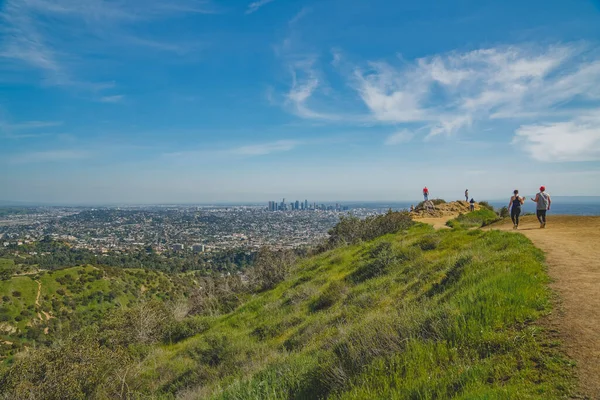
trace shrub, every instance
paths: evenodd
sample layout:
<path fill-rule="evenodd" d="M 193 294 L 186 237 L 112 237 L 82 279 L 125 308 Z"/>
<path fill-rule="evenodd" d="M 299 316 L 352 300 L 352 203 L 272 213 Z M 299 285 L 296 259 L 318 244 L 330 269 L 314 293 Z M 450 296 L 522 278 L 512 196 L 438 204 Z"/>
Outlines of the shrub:
<path fill-rule="evenodd" d="M 499 211 L 498 213 L 501 218 L 506 218 L 510 216 L 510 214 L 507 206 L 503 206 Z"/>
<path fill-rule="evenodd" d="M 341 217 L 340 222 L 328 232 L 330 236 L 328 242 L 330 249 L 345 244 L 355 244 L 361 241 L 368 241 L 387 234 L 394 233 L 407 229 L 414 224 L 410 216 L 407 212 L 394 212 L 390 210 L 386 214 L 368 217 L 364 220 L 351 216 L 345 216 Z"/>
<path fill-rule="evenodd" d="M 438 235 L 432 234 L 430 235 L 426 235 L 424 236 L 416 242 L 415 243 L 416 246 L 425 251 L 432 250 L 436 249 L 439 245 L 441 241 L 441 239 Z"/>
<path fill-rule="evenodd" d="M 254 267 L 249 270 L 249 278 L 252 286 L 255 290 L 262 291 L 270 289 L 274 287 L 285 279 L 296 260 L 296 256 L 293 252 L 284 250 L 277 251 L 273 251 L 263 247 L 257 254 Z"/>
<path fill-rule="evenodd" d="M 12 294 L 13 297 L 20 298 L 22 294 L 20 291 L 13 291 Z"/>
<path fill-rule="evenodd" d="M 193 317 L 178 321 L 172 321 L 165 329 L 163 341 L 168 344 L 171 343 L 175 343 L 190 337 L 204 332 L 210 328 L 208 322 L 200 317 Z"/>
<path fill-rule="evenodd" d="M 491 205 L 486 201 L 482 201 L 478 203 L 481 208 L 486 209 L 492 211 L 494 211 L 494 207 Z"/>
<path fill-rule="evenodd" d="M 481 227 L 489 225 L 499 220 L 498 216 L 495 212 L 491 210 L 486 208 L 482 208 L 482 209 L 465 214 L 461 214 L 454 219 L 447 222 L 446 225 L 455 228 L 464 228 Z"/>

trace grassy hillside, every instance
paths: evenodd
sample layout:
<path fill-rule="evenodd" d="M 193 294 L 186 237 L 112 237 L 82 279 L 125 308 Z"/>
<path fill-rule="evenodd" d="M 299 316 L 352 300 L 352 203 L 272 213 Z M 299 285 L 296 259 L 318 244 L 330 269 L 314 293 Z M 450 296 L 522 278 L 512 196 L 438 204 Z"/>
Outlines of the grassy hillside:
<path fill-rule="evenodd" d="M 51 271 L 43 271 L 29 275 L 12 277 L 6 280 L 0 280 L 0 343 L 0 355 L 6 356 L 15 352 L 24 345 L 32 345 L 35 341 L 49 344 L 59 331 L 74 329 L 99 320 L 110 310 L 116 307 L 128 307 L 140 299 L 148 299 L 155 298 L 165 300 L 182 297 L 185 291 L 189 291 L 189 280 L 166 275 L 159 272 L 132 269 L 100 268 L 87 266 Z M 8 264 L 13 260 L 6 260 Z"/>
<path fill-rule="evenodd" d="M 563 398 L 569 395 L 572 381 L 569 362 L 563 360 L 536 321 L 551 309 L 542 254 L 524 236 L 494 231 L 434 230 L 428 225 L 416 225 L 407 232 L 382 236 L 369 242 L 341 247 L 301 261 L 287 279 L 272 289 L 250 296 L 244 304 L 226 315 L 187 317 L 176 326 L 186 325 L 187 335 L 177 335 L 142 346 L 116 345 L 111 331 L 113 324 L 31 358 L 20 358 L 7 373 L 0 375 L 0 387 L 15 395 L 37 391 L 60 398 L 140 397 L 198 399 L 449 399 Z M 81 349 L 104 349 L 105 358 L 93 352 L 103 370 L 82 376 L 80 360 L 67 355 Z M 72 382 L 69 388 L 52 386 L 51 365 L 64 365 L 55 378 Z"/>

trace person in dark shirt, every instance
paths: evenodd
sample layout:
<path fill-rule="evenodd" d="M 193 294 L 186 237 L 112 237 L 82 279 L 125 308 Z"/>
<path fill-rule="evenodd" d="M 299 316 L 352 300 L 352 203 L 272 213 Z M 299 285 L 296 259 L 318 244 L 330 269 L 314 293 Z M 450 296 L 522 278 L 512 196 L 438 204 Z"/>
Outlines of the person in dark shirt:
<path fill-rule="evenodd" d="M 514 190 L 514 194 L 510 199 L 508 207 L 514 227 L 514 229 L 518 229 L 519 221 L 519 217 L 521 213 L 521 206 L 525 203 L 525 198 L 519 196 L 519 190 Z"/>
<path fill-rule="evenodd" d="M 475 210 L 474 205 L 475 207 L 475 202 L 473 198 L 472 197 L 469 203 L 470 203 L 470 211 L 474 211 Z"/>

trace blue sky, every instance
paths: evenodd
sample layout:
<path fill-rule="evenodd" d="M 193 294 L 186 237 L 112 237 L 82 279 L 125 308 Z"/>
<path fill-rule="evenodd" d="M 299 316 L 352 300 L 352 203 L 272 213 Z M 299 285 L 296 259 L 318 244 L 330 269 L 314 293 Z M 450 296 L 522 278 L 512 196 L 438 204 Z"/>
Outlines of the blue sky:
<path fill-rule="evenodd" d="M 542 183 L 555 195 L 600 195 L 600 3 L 596 1 L 516 1 L 260 0 L 254 1 L 148 0 L 0 0 L 0 199 L 52 203 L 131 203 L 261 201 L 281 198 L 321 200 L 413 200 L 425 184 L 434 196 L 459 199 L 466 187 L 477 200 L 507 197 L 515 187 L 530 194 Z"/>

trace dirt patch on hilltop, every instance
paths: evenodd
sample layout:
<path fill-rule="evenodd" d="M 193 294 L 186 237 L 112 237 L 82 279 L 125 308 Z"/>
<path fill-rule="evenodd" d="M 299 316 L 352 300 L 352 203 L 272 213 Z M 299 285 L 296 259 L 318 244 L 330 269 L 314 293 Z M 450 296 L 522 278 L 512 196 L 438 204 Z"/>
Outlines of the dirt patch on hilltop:
<path fill-rule="evenodd" d="M 415 208 L 411 213 L 413 219 L 432 218 L 438 218 L 451 216 L 453 217 L 461 213 L 466 213 L 470 212 L 470 204 L 465 201 L 455 201 L 447 203 L 437 204 L 437 206 L 432 200 L 425 202 Z M 479 210 L 480 208 L 479 204 L 475 202 L 475 210 Z"/>

